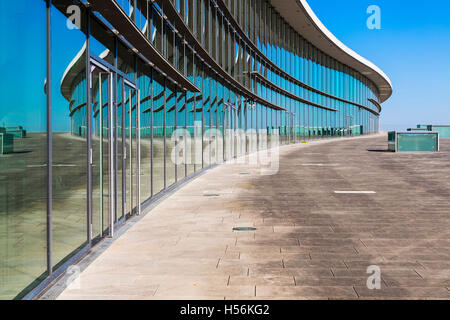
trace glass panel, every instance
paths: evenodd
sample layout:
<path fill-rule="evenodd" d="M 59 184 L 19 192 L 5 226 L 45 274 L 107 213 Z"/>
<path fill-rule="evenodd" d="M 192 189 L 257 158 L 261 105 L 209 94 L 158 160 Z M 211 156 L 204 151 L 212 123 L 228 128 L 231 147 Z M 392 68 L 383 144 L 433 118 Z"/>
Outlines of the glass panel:
<path fill-rule="evenodd" d="M 195 116 L 194 114 L 195 121 L 194 128 L 195 126 L 194 132 L 195 152 L 194 156 L 195 160 L 195 171 L 201 170 L 202 166 L 202 154 L 203 116 L 203 99 L 202 90 L 203 86 L 202 75 L 203 74 L 202 65 L 199 59 L 196 59 L 195 66 L 195 82 L 196 86 L 200 89 L 200 93 L 196 93 L 194 102 L 195 108 Z"/>
<path fill-rule="evenodd" d="M 153 194 L 157 194 L 164 189 L 164 176 L 165 172 L 164 167 L 164 123 L 165 81 L 164 77 L 154 71 L 153 92 L 153 167 Z"/>
<path fill-rule="evenodd" d="M 216 59 L 217 55 L 217 41 L 218 35 L 217 14 L 217 10 L 213 7 L 211 7 L 211 15 L 212 19 L 211 28 L 211 49 L 210 51 L 213 58 Z"/>
<path fill-rule="evenodd" d="M 123 78 L 117 76 L 116 103 L 116 109 L 115 132 L 114 132 L 116 140 L 116 166 L 117 174 L 115 178 L 116 194 L 116 221 L 124 217 L 125 213 L 125 200 L 123 189 L 126 184 L 126 178 L 124 170 L 126 160 L 124 155 L 125 153 L 125 130 L 122 129 L 125 127 L 124 106 L 123 100 L 124 102 Z"/>
<path fill-rule="evenodd" d="M 272 121 L 272 109 L 267 109 L 267 133 L 268 137 L 267 138 L 267 142 L 268 148 L 271 148 L 272 144 L 272 132 L 273 128 Z"/>
<path fill-rule="evenodd" d="M 90 43 L 90 49 L 91 53 L 99 57 L 110 64 L 114 66 L 114 38 L 110 31 L 106 31 L 108 30 L 91 15 L 90 22 L 90 28 L 91 32 Z M 55 27 L 51 30 L 56 29 Z"/>
<path fill-rule="evenodd" d="M 256 119 L 257 113 L 257 104 L 255 103 L 254 102 L 251 106 L 250 114 L 251 118 L 251 130 L 252 128 L 251 135 L 251 152 L 253 152 L 257 151 L 258 147 L 257 127 L 257 123 Z"/>
<path fill-rule="evenodd" d="M 130 126 L 131 130 L 131 150 L 128 152 L 131 153 L 131 163 L 130 167 L 131 169 L 128 173 L 130 177 L 132 189 L 130 190 L 131 194 L 130 196 L 131 200 L 131 212 L 136 213 L 138 204 L 138 194 L 139 190 L 138 185 L 139 181 L 138 176 L 139 169 L 138 152 L 138 134 L 139 130 L 138 123 L 139 111 L 138 94 L 136 89 L 126 86 L 125 87 L 125 94 L 128 90 L 131 91 L 131 102 L 130 106 L 132 111 L 131 112 L 131 122 Z"/>
<path fill-rule="evenodd" d="M 52 226 L 53 238 L 52 260 L 55 266 L 62 263 L 81 246 L 86 243 L 87 235 L 87 142 L 86 129 L 87 125 L 86 90 L 86 62 L 85 33 L 76 28 L 67 28 L 67 5 L 65 1 L 54 1 L 51 9 L 52 29 L 52 114 L 53 166 L 52 170 L 53 180 Z M 84 22 L 82 27 L 84 31 Z"/>
<path fill-rule="evenodd" d="M 244 98 L 240 96 L 238 98 L 237 123 L 238 132 L 237 137 L 237 155 L 242 157 L 245 153 L 245 131 L 244 114 L 243 110 L 244 102 L 243 103 Z"/>
<path fill-rule="evenodd" d="M 120 42 L 118 42 L 118 48 L 117 66 L 119 70 L 120 70 L 127 75 L 130 79 L 134 80 L 134 64 L 135 66 L 134 59 L 135 55 L 132 51 Z"/>
<path fill-rule="evenodd" d="M 177 50 L 178 51 L 177 58 L 178 59 L 177 64 L 178 71 L 182 74 L 185 75 L 185 61 L 184 44 L 183 39 L 177 36 L 176 38 Z"/>
<path fill-rule="evenodd" d="M 213 75 L 210 80 L 209 91 L 210 89 L 210 98 L 211 102 L 209 115 L 210 121 L 210 128 L 211 128 L 209 136 L 210 144 L 210 163 L 213 164 L 217 162 L 217 145 L 218 141 L 217 136 L 217 84 L 216 77 Z"/>
<path fill-rule="evenodd" d="M 133 5 L 133 1 L 129 0 L 116 0 L 121 7 L 125 12 L 127 15 L 131 17 L 132 15 L 133 9 L 134 9 Z"/>
<path fill-rule="evenodd" d="M 44 1 L 26 0 L 12 4 L 6 1 L 0 1 L 0 33 L 2 40 L 2 49 L 0 53 L 1 82 L 0 91 L 2 98 L 0 102 L 0 250 L 0 299 L 12 299 L 26 287 L 30 289 L 36 285 L 40 277 L 45 275 L 46 269 L 46 204 L 47 194 L 46 173 L 47 169 L 46 120 L 46 96 L 45 92 L 46 74 L 46 10 Z M 30 12 L 34 14 L 30 20 Z M 30 35 L 24 40 L 25 35 Z"/>
<path fill-rule="evenodd" d="M 223 86 L 221 82 L 217 80 L 217 99 L 218 101 L 216 110 L 217 132 L 217 140 L 216 147 L 217 161 L 218 163 L 222 163 L 224 159 L 223 149 L 224 147 L 223 140 L 224 134 L 223 136 L 224 131 L 223 130 L 224 120 L 223 115 L 224 117 L 224 105 Z"/>
<path fill-rule="evenodd" d="M 110 89 L 110 74 L 97 67 L 93 67 L 92 76 L 92 88 L 91 92 L 92 98 L 91 113 L 92 135 L 92 157 L 93 161 L 92 186 L 92 221 L 93 229 L 92 237 L 102 236 L 108 227 L 109 220 L 109 195 L 110 197 L 109 182 L 110 178 L 109 173 L 109 135 Z"/>
<path fill-rule="evenodd" d="M 203 2 L 204 8 L 203 14 L 204 18 L 204 23 L 202 28 L 204 44 L 205 49 L 210 52 L 210 40 L 212 35 L 211 32 L 211 12 L 210 3 L 209 1 L 205 1 Z"/>
<path fill-rule="evenodd" d="M 167 46 L 167 58 L 169 62 L 173 65 L 175 65 L 176 61 L 175 60 L 175 47 L 174 43 L 175 39 L 174 33 L 167 23 L 165 25 L 166 40 Z"/>
<path fill-rule="evenodd" d="M 135 89 L 124 83 L 124 102 L 125 110 L 124 108 L 125 125 L 126 157 L 125 166 L 126 164 L 126 195 L 125 204 L 126 202 L 125 210 L 126 214 L 133 214 L 136 207 L 137 183 L 137 94 Z"/>
<path fill-rule="evenodd" d="M 211 84 L 208 70 L 207 70 L 205 66 L 203 85 L 203 123 L 204 127 L 203 136 L 203 156 L 204 166 L 208 166 L 211 162 L 211 149 L 210 145 L 211 127 L 211 108 L 210 110 L 211 102 L 211 95 L 210 97 L 211 87 L 210 89 Z"/>
<path fill-rule="evenodd" d="M 151 118 L 152 94 L 151 90 L 152 84 L 152 69 L 147 65 L 139 61 L 138 66 L 138 86 L 140 90 L 140 97 L 141 101 L 140 106 L 140 152 L 141 160 L 140 158 L 141 166 L 140 187 L 141 203 L 142 203 L 151 197 L 151 145 L 152 141 L 151 136 Z"/>
<path fill-rule="evenodd" d="M 188 0 L 187 3 L 187 11 L 188 9 L 187 18 L 188 19 L 187 24 L 190 28 L 193 33 L 195 33 L 194 26 L 194 20 L 195 4 L 195 0 Z"/>
<path fill-rule="evenodd" d="M 147 34 L 148 28 L 147 5 L 148 7 L 149 3 L 149 2 L 145 0 L 135 0 L 137 5 L 136 20 L 136 24 L 141 31 L 145 34 Z"/>
<path fill-rule="evenodd" d="M 198 40 L 202 43 L 203 43 L 203 38 L 202 29 L 203 31 L 205 20 L 204 22 L 204 17 L 202 14 L 202 4 L 203 0 L 196 0 L 195 4 L 196 6 L 196 13 L 195 11 L 196 19 L 196 28 L 195 33 L 197 37 Z"/>
<path fill-rule="evenodd" d="M 195 104 L 194 102 L 195 98 L 195 94 L 188 92 L 187 95 L 187 134 L 188 138 L 186 147 L 188 152 L 187 163 L 187 171 L 188 175 L 194 173 L 195 153 Z"/>
<path fill-rule="evenodd" d="M 230 160 L 231 158 L 232 147 L 231 146 L 232 140 L 231 136 L 232 124 L 232 107 L 227 98 L 227 94 L 225 95 L 224 106 L 224 151 L 225 149 L 224 158 L 226 160 Z M 225 92 L 229 91 L 226 88 Z"/>
<path fill-rule="evenodd" d="M 177 140 L 177 179 L 179 180 L 185 177 L 186 173 L 186 155 L 187 157 L 186 150 L 187 142 L 186 129 L 185 131 L 186 125 L 186 92 L 181 92 L 183 91 L 178 90 L 177 95 L 178 96 L 177 101 L 177 114 L 176 116 L 178 137 Z"/>
<path fill-rule="evenodd" d="M 175 143 L 172 139 L 172 135 L 175 131 L 176 119 L 176 88 L 168 81 L 166 88 L 166 96 L 165 129 L 165 140 L 166 148 L 165 146 L 166 172 L 166 185 L 167 187 L 175 183 L 175 163 L 172 158 L 172 152 L 175 152 L 174 147 Z"/>
<path fill-rule="evenodd" d="M 187 174 L 189 175 L 194 172 L 195 152 L 194 132 L 195 120 L 195 94 L 191 92 L 187 92 L 187 134 L 189 139 L 187 141 L 187 148 L 189 148 L 187 163 Z M 187 73 L 186 72 L 187 77 L 190 81 L 194 82 L 194 58 L 193 53 L 191 47 L 185 46 Z"/>
<path fill-rule="evenodd" d="M 151 8 L 152 16 L 152 23 L 153 21 L 151 36 L 151 40 L 154 46 L 162 53 L 162 32 L 163 30 L 162 25 L 163 21 L 161 16 L 160 14 L 152 4 Z"/>

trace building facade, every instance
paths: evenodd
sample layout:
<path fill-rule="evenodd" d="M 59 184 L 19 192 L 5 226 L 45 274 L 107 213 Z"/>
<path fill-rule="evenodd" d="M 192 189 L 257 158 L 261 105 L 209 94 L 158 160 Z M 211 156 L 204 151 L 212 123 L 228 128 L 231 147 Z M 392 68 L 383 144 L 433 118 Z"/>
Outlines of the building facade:
<path fill-rule="evenodd" d="M 256 151 L 307 140 L 367 134 L 378 132 L 381 105 L 391 94 L 392 88 L 388 78 L 378 68 L 343 45 L 322 25 L 304 0 L 89 0 L 21 0 L 0 3 L 1 29 L 4 46 L 0 54 L 2 100 L 0 108 L 0 299 L 32 298 L 105 236 L 114 236 L 114 231 L 131 216 L 137 214 L 163 193 L 207 168 Z"/>

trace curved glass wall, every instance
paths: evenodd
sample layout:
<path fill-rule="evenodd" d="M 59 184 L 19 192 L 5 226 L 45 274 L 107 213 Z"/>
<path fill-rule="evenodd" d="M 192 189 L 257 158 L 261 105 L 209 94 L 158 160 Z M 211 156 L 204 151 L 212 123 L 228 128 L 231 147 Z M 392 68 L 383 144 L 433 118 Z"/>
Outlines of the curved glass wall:
<path fill-rule="evenodd" d="M 136 34 L 144 35 L 152 49 L 156 49 L 172 67 L 170 75 L 161 71 L 162 66 L 155 63 L 148 52 L 140 52 L 133 47 L 133 35 L 130 40 L 114 31 L 116 20 L 109 21 L 99 12 L 92 12 L 77 0 L 22 0 L 13 6 L 1 4 L 1 31 L 6 47 L 0 54 L 1 75 L 0 135 L 0 299 L 31 297 L 38 283 L 48 284 L 96 242 L 106 236 L 114 236 L 114 229 L 178 182 L 210 166 L 277 145 L 300 142 L 309 139 L 365 134 L 378 131 L 378 106 L 367 99 L 379 102 L 377 90 L 367 78 L 316 49 L 287 25 L 279 14 L 265 1 L 196 0 L 118 1 L 123 14 Z M 31 8 L 35 15 L 27 24 L 21 23 L 29 14 Z M 30 33 L 34 35 L 25 41 L 18 35 Z M 117 30 L 123 35 L 131 30 Z"/>

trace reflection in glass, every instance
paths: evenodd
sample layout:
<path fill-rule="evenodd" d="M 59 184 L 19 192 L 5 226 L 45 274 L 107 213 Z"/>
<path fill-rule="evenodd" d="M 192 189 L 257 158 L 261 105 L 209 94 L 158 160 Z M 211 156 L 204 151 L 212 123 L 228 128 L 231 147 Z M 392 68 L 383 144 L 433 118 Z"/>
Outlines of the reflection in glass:
<path fill-rule="evenodd" d="M 224 146 L 223 142 L 224 132 L 224 127 L 223 129 L 224 121 L 224 89 L 223 84 L 219 81 L 217 81 L 217 106 L 216 110 L 217 128 L 216 151 L 217 157 L 216 159 L 217 163 L 222 163 L 224 159 L 224 152 L 223 154 Z"/>
<path fill-rule="evenodd" d="M 111 87 L 111 74 L 97 67 L 93 66 L 91 72 L 92 86 L 91 95 L 92 99 L 91 110 L 91 119 L 92 133 L 91 137 L 92 143 L 92 211 L 93 237 L 102 236 L 108 227 L 110 209 L 109 204 L 110 194 L 109 157 L 110 111 Z"/>
<path fill-rule="evenodd" d="M 164 120 L 165 98 L 165 81 L 164 77 L 155 72 L 153 84 L 153 174 L 153 195 L 157 194 L 165 188 L 165 184 L 164 180 L 165 176 L 164 163 L 164 153 L 165 149 L 164 140 Z"/>
<path fill-rule="evenodd" d="M 194 107 L 194 134 L 193 138 L 195 145 L 194 147 L 195 151 L 194 157 L 195 165 L 195 171 L 201 170 L 203 165 L 202 158 L 202 153 L 203 145 L 202 147 L 203 125 L 203 79 L 202 81 L 203 69 L 202 71 L 203 66 L 199 59 L 195 59 L 195 64 L 194 68 L 195 74 L 195 82 L 196 86 L 200 89 L 200 93 L 195 94 Z"/>
<path fill-rule="evenodd" d="M 28 286 L 33 287 L 37 284 L 36 280 L 46 272 L 46 208 L 47 190 L 46 97 L 46 10 L 44 1 L 25 0 L 12 3 L 5 1 L 0 1 L 0 33 L 3 45 L 0 54 L 1 83 L 0 90 L 1 95 L 0 106 L 0 253 L 0 299 L 12 299 Z M 30 12 L 34 12 L 33 19 L 29 19 Z M 24 35 L 33 35 L 28 37 L 24 40 Z"/>
<path fill-rule="evenodd" d="M 152 69 L 147 65 L 139 61 L 138 66 L 138 86 L 140 89 L 140 154 L 141 171 L 140 184 L 141 204 L 152 196 L 151 189 L 151 178 L 152 156 L 151 148 L 152 144 L 151 128 L 152 104 Z"/>
<path fill-rule="evenodd" d="M 210 145 L 211 139 L 211 95 L 210 97 L 211 89 L 210 74 L 205 70 L 204 74 L 205 76 L 203 80 L 203 125 L 204 129 L 203 134 L 203 156 L 204 166 L 207 166 L 211 164 L 211 149 Z"/>
<path fill-rule="evenodd" d="M 138 114 L 137 109 L 137 93 L 135 89 L 124 83 L 124 100 L 125 144 L 125 184 L 126 188 L 125 207 L 125 214 L 131 214 L 136 211 L 137 199 L 137 192 L 138 190 L 137 185 L 138 181 L 137 176 L 137 117 Z"/>
<path fill-rule="evenodd" d="M 123 78 L 117 76 L 116 96 L 115 125 L 114 135 L 115 135 L 116 142 L 115 148 L 116 152 L 115 156 L 116 160 L 116 173 L 115 181 L 116 199 L 115 222 L 123 218 L 125 214 L 125 200 L 126 198 L 123 189 L 126 184 L 126 178 L 124 168 L 126 167 L 125 162 L 125 130 L 123 130 L 125 123 L 124 111 L 125 107 L 124 102 Z"/>
<path fill-rule="evenodd" d="M 175 143 L 172 139 L 172 136 L 175 130 L 176 120 L 176 99 L 177 91 L 176 87 L 169 82 L 166 88 L 166 100 L 165 123 L 165 155 L 166 167 L 165 165 L 166 173 L 166 188 L 175 183 L 175 163 L 172 158 L 172 152 L 174 152 Z"/>
<path fill-rule="evenodd" d="M 210 100 L 211 100 L 209 109 L 210 129 L 211 130 L 209 135 L 210 145 L 210 163 L 213 164 L 217 163 L 217 146 L 218 142 L 217 135 L 217 83 L 216 79 L 213 74 L 210 79 L 209 85 L 210 95 Z"/>
<path fill-rule="evenodd" d="M 176 153 L 177 157 L 177 180 L 183 179 L 186 175 L 187 147 L 188 143 L 187 139 L 188 139 L 186 132 L 186 92 L 184 91 L 178 90 L 177 95 L 177 113 L 176 117 L 177 127 L 177 149 Z"/>
<path fill-rule="evenodd" d="M 53 54 L 52 52 L 52 124 L 53 160 L 52 175 L 53 179 L 52 226 L 53 239 L 52 258 L 54 266 L 62 263 L 87 241 L 86 225 L 87 213 L 87 151 L 86 66 L 86 37 L 84 32 L 76 28 L 67 28 L 66 21 L 67 4 L 63 1 L 53 1 L 54 5 L 51 9 Z"/>

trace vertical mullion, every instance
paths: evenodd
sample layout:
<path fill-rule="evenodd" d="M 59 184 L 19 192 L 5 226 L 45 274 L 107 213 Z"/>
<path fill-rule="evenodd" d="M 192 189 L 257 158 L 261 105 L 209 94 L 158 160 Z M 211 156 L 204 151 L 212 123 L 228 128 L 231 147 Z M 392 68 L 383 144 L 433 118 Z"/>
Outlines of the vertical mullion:
<path fill-rule="evenodd" d="M 140 195 L 141 189 L 140 191 L 141 167 L 141 143 L 140 112 L 140 90 L 136 89 L 135 91 L 136 93 L 136 97 L 137 101 L 136 106 L 136 124 L 137 130 L 136 128 L 137 134 L 137 157 L 136 155 L 137 161 L 137 174 L 136 172 L 137 177 L 136 181 L 137 189 L 137 214 L 140 215 L 141 211 L 141 199 Z"/>
<path fill-rule="evenodd" d="M 136 214 L 140 216 L 140 210 L 141 206 L 140 201 L 140 193 L 141 165 L 140 142 L 141 144 L 140 137 L 140 92 L 138 88 L 138 59 L 137 55 L 134 55 L 134 72 L 135 90 L 134 88 L 135 93 L 136 105 L 135 109 L 136 115 L 134 120 L 136 127 L 136 203 Z M 135 7 L 137 2 L 136 0 L 135 0 Z"/>
<path fill-rule="evenodd" d="M 188 154 L 187 150 L 188 146 L 190 149 L 191 145 L 187 146 L 187 137 L 188 133 L 187 126 L 187 90 L 184 89 L 184 125 L 185 129 L 184 134 L 184 142 L 185 140 L 184 146 L 185 150 L 183 153 L 184 158 L 185 176 L 186 178 L 188 175 L 188 163 L 187 154 Z M 188 143 L 191 143 L 191 139 L 189 140 L 190 142 Z"/>
<path fill-rule="evenodd" d="M 114 179 L 114 165 L 113 130 L 113 113 L 115 100 L 113 96 L 113 76 L 112 72 L 109 72 L 108 75 L 109 92 L 108 101 L 109 108 L 108 109 L 109 128 L 108 141 L 108 162 L 109 184 L 109 215 L 110 233 L 113 237 L 114 227 L 114 218 L 115 202 L 116 194 L 114 191 L 115 186 Z"/>
<path fill-rule="evenodd" d="M 52 261 L 52 125 L 51 123 L 52 119 L 51 110 L 52 112 L 51 97 L 52 90 L 51 89 L 51 39 L 51 0 L 47 1 L 46 15 L 47 33 L 46 35 L 47 41 L 47 52 L 46 56 L 47 70 L 46 69 L 47 77 L 47 94 L 46 98 L 47 106 L 47 202 L 46 221 L 47 235 L 46 233 L 47 241 L 47 268 L 48 276 L 51 276 L 53 272 Z"/>
<path fill-rule="evenodd" d="M 150 98 L 151 96 L 150 103 L 150 141 L 151 145 L 150 152 L 151 159 L 150 163 L 151 169 L 150 167 L 151 172 L 150 177 L 151 175 L 151 197 L 153 197 L 154 191 L 153 170 L 154 166 L 153 149 L 153 107 L 153 99 L 154 101 L 153 92 L 153 68 L 151 68 L 150 77 Z"/>
<path fill-rule="evenodd" d="M 115 130 L 114 135 L 114 144 L 113 142 L 114 149 L 113 153 L 114 157 L 114 176 L 115 206 L 114 210 L 115 216 L 115 222 L 117 222 L 119 218 L 120 214 L 117 209 L 118 209 L 118 202 L 123 200 L 117 198 L 118 191 L 117 186 L 118 184 L 116 180 L 122 178 L 118 176 L 118 162 L 123 160 L 118 158 L 118 150 L 119 146 L 118 137 L 119 136 L 118 129 L 118 122 L 119 120 L 117 116 L 117 101 L 119 92 L 118 91 L 118 76 L 116 72 L 114 72 L 114 86 L 115 90 L 112 94 L 114 95 L 112 107 L 114 108 L 114 125 L 111 124 L 111 131 L 114 127 Z M 118 64 L 117 43 L 117 37 L 114 37 L 114 66 L 116 69 Z M 121 102 L 123 107 L 123 97 L 121 97 Z M 122 175 L 123 173 L 123 165 L 122 167 Z M 122 204 L 122 210 L 123 208 L 123 202 Z"/>
<path fill-rule="evenodd" d="M 192 110 L 193 114 L 193 153 L 191 156 L 191 162 L 193 159 L 193 168 L 194 174 L 196 171 L 197 164 L 196 149 L 196 106 L 197 93 L 194 92 L 192 96 L 193 102 L 192 100 L 193 108 Z M 196 77 L 195 58 L 195 53 L 193 56 L 193 68 L 192 72 L 193 76 L 193 83 L 196 84 L 196 80 L 195 82 Z M 192 153 L 192 148 L 191 151 Z"/>
<path fill-rule="evenodd" d="M 202 162 L 202 168 L 204 168 L 204 152 L 203 148 L 204 144 L 204 107 L 203 102 L 205 97 L 204 96 L 205 91 L 204 86 L 204 75 L 205 77 L 204 70 L 204 65 L 202 62 L 201 67 L 201 72 L 200 70 L 201 75 L 201 79 L 202 95 L 202 111 L 201 118 L 202 116 L 201 125 L 202 130 L 201 135 L 202 133 L 201 140 L 202 152 L 201 156 Z"/>
<path fill-rule="evenodd" d="M 126 165 L 126 151 L 127 153 L 126 146 L 126 103 L 125 86 L 125 82 L 123 77 L 122 79 L 122 88 L 121 92 L 122 96 L 122 115 L 121 119 L 122 123 L 122 160 L 121 158 L 122 164 L 122 210 L 123 218 L 125 221 L 126 217 L 126 178 L 127 180 L 126 173 L 127 172 Z M 117 45 L 116 48 L 117 51 Z"/>
<path fill-rule="evenodd" d="M 175 90 L 174 95 L 175 99 L 174 106 L 174 129 L 172 134 L 172 136 L 174 132 L 176 133 L 175 140 L 174 149 L 175 147 L 175 154 L 177 158 L 178 156 L 178 141 L 177 124 L 178 102 L 178 87 L 179 86 L 175 85 Z M 175 184 L 178 180 L 178 160 L 176 160 L 174 164 L 175 164 Z M 177 61 L 176 59 L 173 61 Z"/>
<path fill-rule="evenodd" d="M 86 108 L 87 130 L 87 186 L 87 238 L 89 247 L 92 246 L 92 171 L 91 160 L 93 155 L 92 152 L 91 129 L 90 109 L 91 105 L 91 78 L 90 69 L 91 71 L 90 62 L 90 10 L 89 7 L 86 11 L 87 22 L 86 45 L 86 84 L 87 88 L 86 95 Z"/>
<path fill-rule="evenodd" d="M 164 103 L 163 114 L 163 138 L 164 146 L 163 150 L 164 152 L 163 156 L 164 162 L 164 189 L 168 188 L 167 187 L 166 176 L 166 131 L 166 98 L 167 100 L 166 91 L 166 77 L 164 76 L 163 84 L 164 96 L 163 105 Z"/>
<path fill-rule="evenodd" d="M 225 130 L 225 111 L 226 107 L 225 102 L 225 80 L 223 79 L 221 84 L 222 108 L 222 153 L 222 162 L 220 163 L 224 163 L 226 159 L 225 160 L 226 149 L 225 151 L 226 142 L 225 144 L 226 139 Z"/>

